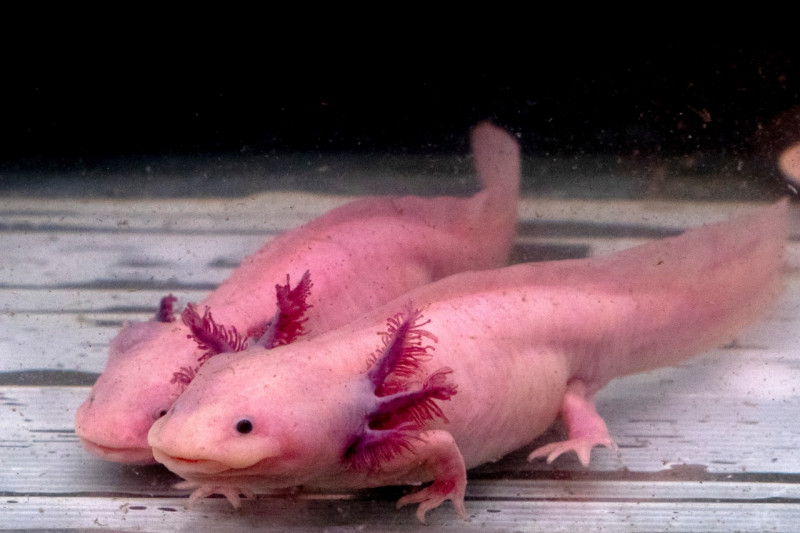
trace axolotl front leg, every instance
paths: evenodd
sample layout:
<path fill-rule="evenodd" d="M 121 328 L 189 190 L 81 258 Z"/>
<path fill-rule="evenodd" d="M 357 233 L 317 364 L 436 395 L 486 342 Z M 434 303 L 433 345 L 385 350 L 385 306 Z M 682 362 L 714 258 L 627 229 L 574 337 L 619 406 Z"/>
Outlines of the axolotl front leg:
<path fill-rule="evenodd" d="M 417 518 L 424 523 L 426 513 L 442 504 L 446 500 L 451 500 L 459 517 L 466 520 L 467 516 L 464 500 L 467 481 L 465 463 L 457 445 L 451 434 L 444 430 L 429 430 L 416 434 L 407 454 L 398 455 L 382 463 L 375 473 L 381 477 L 392 478 L 407 482 L 414 481 L 416 476 L 434 480 L 430 485 L 402 497 L 397 502 L 398 508 L 411 504 L 419 504 L 416 513 Z"/>

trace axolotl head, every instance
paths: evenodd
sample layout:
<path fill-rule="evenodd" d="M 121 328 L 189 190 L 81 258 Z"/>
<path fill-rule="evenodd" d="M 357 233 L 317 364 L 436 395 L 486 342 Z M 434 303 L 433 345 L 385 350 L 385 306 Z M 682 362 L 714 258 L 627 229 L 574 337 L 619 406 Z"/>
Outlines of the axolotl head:
<path fill-rule="evenodd" d="M 172 380 L 180 366 L 196 360 L 199 352 L 195 343 L 187 341 L 187 329 L 181 322 L 151 321 L 127 324 L 111 343 L 106 367 L 93 386 L 88 397 L 77 410 L 75 420 L 76 432 L 85 448 L 102 459 L 123 463 L 144 464 L 155 462 L 147 441 L 147 434 L 154 421 L 166 413 L 181 391 L 181 387 Z"/>
<path fill-rule="evenodd" d="M 332 443 L 338 436 L 333 434 L 336 427 L 349 427 L 353 433 L 358 429 L 359 414 L 351 411 L 353 402 L 341 395 L 338 384 L 342 379 L 329 374 L 324 378 L 297 356 L 298 349 L 277 348 L 269 352 L 258 347 L 243 352 L 220 354 L 204 365 L 166 415 L 154 423 L 147 438 L 155 459 L 188 480 L 221 484 L 229 483 L 239 486 L 245 478 L 257 477 L 271 486 L 288 487 L 307 482 L 310 475 L 322 465 L 335 462 Z M 285 360 L 284 350 L 292 352 L 291 360 Z"/>
<path fill-rule="evenodd" d="M 269 353 L 257 346 L 240 353 L 221 354 L 205 364 L 167 414 L 154 423 L 147 438 L 156 459 L 195 486 L 232 487 L 251 490 L 287 488 L 302 485 L 318 488 L 360 486 L 378 464 L 412 448 L 414 435 L 426 422 L 444 416 L 437 402 L 449 399 L 457 391 L 448 381 L 449 369 L 439 369 L 420 382 L 410 378 L 417 370 L 420 362 L 429 356 L 427 346 L 421 346 L 422 334 L 415 323 L 418 314 L 397 320 L 384 338 L 384 344 L 375 352 L 375 330 L 354 340 L 335 333 L 273 349 Z"/>
<path fill-rule="evenodd" d="M 106 368 L 93 387 L 89 397 L 76 412 L 76 432 L 87 449 L 102 458 L 113 461 L 131 463 L 155 463 L 146 437 L 153 422 L 166 413 L 202 364 L 218 353 L 243 351 L 251 341 L 263 349 L 290 343 L 304 333 L 305 313 L 309 307 L 307 300 L 311 286 L 310 274 L 307 270 L 293 289 L 287 276 L 286 285 L 275 285 L 277 309 L 275 314 L 243 335 L 234 327 L 216 323 L 207 305 L 202 316 L 192 304 L 186 305 L 179 322 L 174 315 L 173 304 L 177 299 L 171 295 L 163 298 L 156 316 L 150 321 L 126 325 L 112 342 Z"/>

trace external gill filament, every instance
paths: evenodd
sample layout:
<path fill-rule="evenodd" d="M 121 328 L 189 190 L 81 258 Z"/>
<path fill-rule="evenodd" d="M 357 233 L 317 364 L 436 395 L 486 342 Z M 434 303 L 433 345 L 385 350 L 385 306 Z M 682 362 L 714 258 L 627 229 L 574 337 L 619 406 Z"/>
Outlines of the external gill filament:
<path fill-rule="evenodd" d="M 309 271 L 306 271 L 294 289 L 291 289 L 288 273 L 286 285 L 276 285 L 277 310 L 273 318 L 260 327 L 250 330 L 247 335 L 240 334 L 235 326 L 227 327 L 216 322 L 208 306 L 206 306 L 202 318 L 191 303 L 187 305 L 182 314 L 183 323 L 192 331 L 187 337 L 194 340 L 200 349 L 205 351 L 198 359 L 198 365 L 194 367 L 184 366 L 174 373 L 170 383 L 179 384 L 182 390 L 190 383 L 201 366 L 212 357 L 221 353 L 244 351 L 251 343 L 251 338 L 258 344 L 267 349 L 290 343 L 305 333 L 304 324 L 307 320 L 305 313 L 311 306 L 306 302 L 312 286 Z M 171 306 L 171 302 L 165 299 L 162 303 L 162 310 L 167 305 Z"/>
<path fill-rule="evenodd" d="M 243 351 L 247 346 L 247 337 L 240 335 L 235 326 L 227 327 L 217 323 L 211 314 L 210 309 L 206 306 L 202 318 L 197 312 L 193 304 L 189 303 L 182 314 L 183 321 L 192 332 L 188 337 L 196 341 L 199 348 L 207 351 L 197 360 L 201 365 L 209 358 L 220 353 Z"/>
<path fill-rule="evenodd" d="M 424 337 L 438 342 L 437 337 L 421 327 L 426 325 L 431 321 L 422 321 L 422 315 L 419 309 L 414 309 L 410 302 L 405 312 L 398 313 L 387 320 L 387 331 L 381 333 L 383 337 L 383 344 L 375 353 L 372 358 L 372 366 L 366 375 L 374 386 L 375 394 L 379 396 L 386 396 L 406 389 L 407 385 L 404 380 L 414 375 L 418 370 L 422 362 L 433 356 L 428 352 L 434 350 L 434 346 L 426 346 L 422 344 Z M 389 379 L 392 375 L 395 379 Z"/>
<path fill-rule="evenodd" d="M 429 350 L 432 346 L 422 346 L 422 338 L 428 338 L 437 341 L 435 336 L 422 328 L 429 321 L 421 322 L 421 313 L 409 305 L 405 313 L 400 313 L 389 319 L 383 345 L 379 350 L 371 368 L 364 377 L 373 387 L 377 406 L 368 412 L 364 425 L 345 451 L 345 459 L 354 468 L 377 469 L 400 454 L 407 452 L 413 453 L 413 441 L 418 438 L 416 434 L 427 422 L 440 419 L 447 423 L 447 418 L 437 402 L 449 400 L 457 391 L 457 387 L 447 379 L 453 371 L 447 367 L 443 367 L 430 374 L 419 389 L 411 390 L 410 378 L 417 372 L 422 361 L 431 357 Z"/>
<path fill-rule="evenodd" d="M 369 415 L 369 428 L 374 429 L 386 429 L 402 426 L 408 429 L 420 429 L 429 421 L 439 418 L 447 424 L 448 420 L 442 410 L 436 402 L 449 400 L 457 391 L 457 386 L 448 382 L 448 375 L 453 372 L 448 366 L 439 369 L 427 378 L 421 389 L 411 392 L 402 392 L 381 398 L 378 408 Z"/>

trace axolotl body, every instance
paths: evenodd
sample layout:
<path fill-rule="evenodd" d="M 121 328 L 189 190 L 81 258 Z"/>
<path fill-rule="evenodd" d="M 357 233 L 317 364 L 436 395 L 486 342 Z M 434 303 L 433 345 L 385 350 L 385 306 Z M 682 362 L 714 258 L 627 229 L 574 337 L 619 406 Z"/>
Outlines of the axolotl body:
<path fill-rule="evenodd" d="M 472 197 L 376 197 L 360 199 L 333 210 L 303 226 L 272 239 L 237 267 L 227 280 L 194 307 L 201 319 L 207 308 L 220 328 L 245 334 L 264 328 L 276 314 L 276 285 L 287 280 L 297 284 L 308 271 L 310 280 L 302 327 L 305 335 L 310 337 L 342 325 L 412 289 L 459 271 L 490 268 L 507 264 L 516 226 L 520 170 L 519 146 L 514 136 L 487 121 L 474 127 L 471 138 L 474 165 L 483 188 Z M 186 322 L 173 319 L 168 298 L 154 320 L 126 325 L 112 342 L 106 367 L 76 414 L 76 432 L 87 449 L 106 460 L 134 463 L 154 463 L 146 434 L 155 420 L 166 412 L 180 393 L 185 380 L 176 383 L 173 377 L 183 369 L 193 370 L 203 355 Z"/>
<path fill-rule="evenodd" d="M 783 200 L 748 216 L 698 228 L 605 257 L 515 265 L 494 270 L 459 273 L 415 290 L 334 331 L 266 352 L 260 349 L 220 354 L 209 361 L 166 415 L 153 425 L 148 439 L 156 459 L 186 480 L 181 486 L 195 489 L 192 499 L 219 492 L 237 506 L 240 494 L 296 487 L 336 490 L 433 482 L 399 500 L 398 505 L 419 503 L 417 515 L 423 522 L 426 512 L 450 498 L 459 514 L 465 516 L 466 470 L 525 446 L 561 416 L 568 430 L 568 439 L 535 449 L 528 458 L 553 458 L 573 450 L 586 465 L 594 445 L 615 446 L 604 422 L 594 407 L 594 394 L 615 377 L 671 365 L 728 341 L 765 311 L 780 292 L 783 248 L 787 231 L 787 201 Z"/>

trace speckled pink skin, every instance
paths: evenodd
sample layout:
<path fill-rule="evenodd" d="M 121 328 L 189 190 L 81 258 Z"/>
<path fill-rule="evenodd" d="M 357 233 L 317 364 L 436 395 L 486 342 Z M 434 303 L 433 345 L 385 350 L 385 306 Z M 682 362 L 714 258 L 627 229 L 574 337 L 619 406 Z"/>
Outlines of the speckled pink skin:
<path fill-rule="evenodd" d="M 432 485 L 402 498 L 398 504 L 419 503 L 418 518 L 448 498 L 463 517 L 466 469 L 498 458 L 531 442 L 561 415 L 567 424 L 569 439 L 533 451 L 529 458 L 554 457 L 574 450 L 585 464 L 594 445 L 615 446 L 602 419 L 594 409 L 593 395 L 615 377 L 679 363 L 691 356 L 731 340 L 741 328 L 758 318 L 780 293 L 783 249 L 787 232 L 787 203 L 784 199 L 749 216 L 706 226 L 603 258 L 523 264 L 490 271 L 460 273 L 415 290 L 337 330 L 275 349 L 267 358 L 260 349 L 218 356 L 203 367 L 170 412 L 153 425 L 148 438 L 156 459 L 187 480 L 183 487 L 196 487 L 193 499 L 220 492 L 238 506 L 240 493 L 291 487 L 345 489 L 434 481 Z M 452 398 L 437 402 L 448 422 L 438 417 L 414 433 L 410 448 L 372 468 L 363 468 L 352 444 L 365 438 L 392 439 L 398 434 L 370 432 L 365 425 L 380 402 L 364 375 L 389 317 L 406 308 L 409 301 L 430 321 L 423 328 L 437 338 L 429 359 L 421 363 L 417 382 L 443 367 L 453 369 L 448 378 L 458 389 Z M 236 428 L 243 419 L 253 424 L 245 435 Z"/>
<path fill-rule="evenodd" d="M 506 264 L 516 227 L 520 164 L 518 143 L 508 132 L 485 122 L 472 129 L 473 160 L 484 189 L 471 198 L 380 197 L 361 199 L 334 210 L 271 241 L 241 264 L 231 276 L 197 306 L 200 311 L 208 305 L 218 323 L 245 331 L 271 318 L 275 312 L 275 284 L 286 282 L 287 273 L 293 285 L 309 269 L 312 283 L 305 329 L 310 337 L 339 326 L 414 288 L 459 271 L 495 267 Z M 76 412 L 76 431 L 86 448 L 103 459 L 131 463 L 154 462 L 146 437 L 152 423 L 171 406 L 181 389 L 169 381 L 180 366 L 194 366 L 201 353 L 187 335 L 187 327 L 180 320 L 169 323 L 152 321 L 125 326 L 111 344 L 108 362 L 87 399 Z"/>

